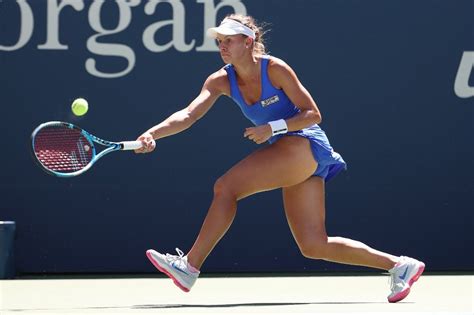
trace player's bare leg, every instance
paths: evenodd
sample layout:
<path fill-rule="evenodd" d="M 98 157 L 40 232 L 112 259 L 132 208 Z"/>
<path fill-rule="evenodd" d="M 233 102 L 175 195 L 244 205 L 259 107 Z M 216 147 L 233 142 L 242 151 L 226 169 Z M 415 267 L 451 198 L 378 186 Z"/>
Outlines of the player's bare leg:
<path fill-rule="evenodd" d="M 410 292 L 411 286 L 418 280 L 425 268 L 424 263 L 415 259 L 407 257 L 397 257 L 374 249 L 358 241 L 340 237 L 328 237 L 325 228 L 325 212 L 324 179 L 317 177 L 312 177 L 302 183 L 289 187 L 283 188 L 284 203 L 286 215 L 292 232 L 303 255 L 309 258 L 320 259 L 347 264 L 364 266 L 388 270 L 391 276 L 391 292 L 388 297 L 388 301 L 392 303 L 403 300 Z"/>
<path fill-rule="evenodd" d="M 188 262 L 196 268 L 200 268 L 205 259 L 230 226 L 236 214 L 238 200 L 259 192 L 297 184 L 307 179 L 316 170 L 317 164 L 313 157 L 308 140 L 302 137 L 288 136 L 282 138 L 275 143 L 251 154 L 233 167 L 216 182 L 214 189 L 214 197 L 199 234 L 192 248 L 188 254 Z"/>
<path fill-rule="evenodd" d="M 372 267 L 387 270 L 391 269 L 400 258 L 374 249 L 360 242 L 346 238 L 340 237 L 328 237 L 326 233 L 325 222 L 325 204 L 324 179 L 314 176 L 301 183 L 290 187 L 283 188 L 283 196 L 285 211 L 290 228 L 297 243 L 302 253 L 305 257 L 325 260 L 353 265 L 358 265 Z"/>

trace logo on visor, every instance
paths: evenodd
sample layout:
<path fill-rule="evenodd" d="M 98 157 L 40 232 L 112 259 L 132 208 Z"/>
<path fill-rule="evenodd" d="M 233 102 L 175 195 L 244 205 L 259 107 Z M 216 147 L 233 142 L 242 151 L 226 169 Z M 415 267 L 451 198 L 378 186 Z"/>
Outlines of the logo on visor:
<path fill-rule="evenodd" d="M 274 95 L 276 96 L 273 96 L 267 99 L 263 100 L 260 102 L 262 106 L 262 107 L 266 107 L 266 106 L 270 105 L 279 101 L 279 99 L 278 95 Z"/>

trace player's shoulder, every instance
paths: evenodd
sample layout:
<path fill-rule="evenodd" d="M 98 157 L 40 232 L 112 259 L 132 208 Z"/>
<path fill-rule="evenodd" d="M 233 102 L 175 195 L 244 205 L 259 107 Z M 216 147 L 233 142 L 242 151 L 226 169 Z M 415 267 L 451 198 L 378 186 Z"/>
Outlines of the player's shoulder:
<path fill-rule="evenodd" d="M 271 55 L 267 55 L 263 57 L 266 58 L 269 60 L 269 66 L 283 66 L 288 64 L 282 59 L 278 57 Z"/>
<path fill-rule="evenodd" d="M 209 75 L 208 79 L 218 82 L 227 79 L 227 74 L 225 67 L 225 66 L 214 72 Z"/>
<path fill-rule="evenodd" d="M 284 73 L 282 74 L 292 71 L 291 66 L 290 68 L 289 64 L 282 59 L 274 56 L 268 56 L 267 58 L 269 59 L 268 70 L 269 72 Z"/>
<path fill-rule="evenodd" d="M 283 60 L 279 58 L 271 56 L 269 59 L 268 70 L 267 70 L 270 80 L 275 87 L 280 88 L 286 83 L 291 82 L 295 82 L 296 78 L 296 75 L 292 68 Z"/>
<path fill-rule="evenodd" d="M 226 94 L 227 96 L 229 89 L 229 82 L 225 68 L 226 67 L 223 67 L 218 70 L 210 74 L 207 79 L 205 83 L 205 86 L 210 90 L 220 94 Z"/>

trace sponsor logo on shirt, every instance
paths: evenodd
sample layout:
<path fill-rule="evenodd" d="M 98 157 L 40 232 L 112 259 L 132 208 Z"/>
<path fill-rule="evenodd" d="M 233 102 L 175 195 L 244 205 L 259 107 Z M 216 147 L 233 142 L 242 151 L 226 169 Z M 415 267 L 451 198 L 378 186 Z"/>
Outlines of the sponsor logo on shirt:
<path fill-rule="evenodd" d="M 266 107 L 266 106 L 270 105 L 279 101 L 279 99 L 278 95 L 275 95 L 271 97 L 261 101 L 261 103 L 262 107 Z"/>

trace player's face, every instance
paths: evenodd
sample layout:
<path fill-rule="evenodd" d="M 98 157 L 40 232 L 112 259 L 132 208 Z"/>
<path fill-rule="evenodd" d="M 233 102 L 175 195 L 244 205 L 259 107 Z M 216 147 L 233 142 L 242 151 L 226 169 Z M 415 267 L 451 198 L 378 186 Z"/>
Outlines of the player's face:
<path fill-rule="evenodd" d="M 245 37 L 241 35 L 224 35 L 218 34 L 216 40 L 218 44 L 219 50 L 222 58 L 225 63 L 232 63 L 232 61 L 241 58 L 246 51 L 245 46 Z"/>

